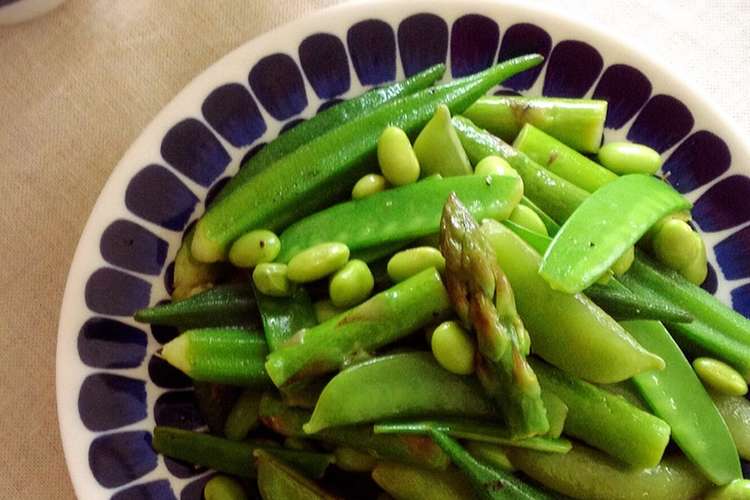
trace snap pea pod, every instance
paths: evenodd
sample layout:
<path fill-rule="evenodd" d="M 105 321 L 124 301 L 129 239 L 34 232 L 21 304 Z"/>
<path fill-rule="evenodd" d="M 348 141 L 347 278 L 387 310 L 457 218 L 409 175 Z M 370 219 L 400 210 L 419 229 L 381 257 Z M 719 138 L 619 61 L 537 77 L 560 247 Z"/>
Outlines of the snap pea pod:
<path fill-rule="evenodd" d="M 338 497 L 332 495 L 323 490 L 315 483 L 301 474 L 296 470 L 277 458 L 272 452 L 260 449 L 255 449 L 254 454 L 257 471 L 257 481 L 259 492 L 264 500 L 343 500 Z"/>
<path fill-rule="evenodd" d="M 460 112 L 495 85 L 512 75 L 539 64 L 542 56 L 532 55 L 519 57 L 492 67 L 482 73 L 481 77 L 473 77 L 452 85 L 427 89 L 403 98 L 388 102 L 371 112 L 340 125 L 274 162 L 272 166 L 259 173 L 214 204 L 198 222 L 191 248 L 194 257 L 201 261 L 210 262 L 224 259 L 229 245 L 243 233 L 260 227 L 274 231 L 312 211 L 314 207 L 324 206 L 341 194 L 349 192 L 354 182 L 365 174 L 376 151 L 378 137 L 385 127 L 391 125 L 398 126 L 408 133 L 413 133 L 424 125 L 431 116 L 438 103 L 446 104 L 453 112 Z"/>
<path fill-rule="evenodd" d="M 558 396 L 569 407 L 565 423 L 564 432 L 593 446 L 628 464 L 638 467 L 652 467 L 658 464 L 669 441 L 670 433 L 670 426 L 659 418 L 637 408 L 622 398 L 581 380 L 575 378 L 539 360 L 532 360 L 531 364 L 538 375 L 542 389 Z"/>
<path fill-rule="evenodd" d="M 341 369 L 363 355 L 409 334 L 440 317 L 450 309 L 450 302 L 440 277 L 435 268 L 430 268 L 374 296 L 358 306 L 305 331 L 301 342 L 293 345 L 288 344 L 268 355 L 265 367 L 267 372 L 277 387 L 302 379 Z"/>
<path fill-rule="evenodd" d="M 542 398 L 546 410 L 549 423 L 549 429 L 545 436 L 552 438 L 560 438 L 563 431 L 565 422 L 567 417 L 568 409 L 567 405 L 558 397 L 552 393 L 548 392 L 542 392 Z"/>
<path fill-rule="evenodd" d="M 311 477 L 321 477 L 333 459 L 332 455 L 305 451 L 289 450 L 273 446 L 262 446 L 248 442 L 232 441 L 203 433 L 162 426 L 158 426 L 154 429 L 152 445 L 157 452 L 169 457 L 214 469 L 221 472 L 247 478 L 255 478 L 256 474 L 253 458 L 253 452 L 258 449 L 269 450 L 280 458 L 294 465 Z"/>
<path fill-rule="evenodd" d="M 519 312 L 530 335 L 534 352 L 549 362 L 574 375 L 593 382 L 610 383 L 627 379 L 640 372 L 663 367 L 663 361 L 643 348 L 615 321 L 583 294 L 570 295 L 553 290 L 538 273 L 540 259 L 539 254 L 511 231 L 499 223 L 486 221 L 482 225 L 482 230 L 490 240 L 499 262 L 510 281 Z"/>
<path fill-rule="evenodd" d="M 589 193 L 570 182 L 549 171 L 533 161 L 526 155 L 517 151 L 505 142 L 473 124 L 470 120 L 459 116 L 452 119 L 454 127 L 471 162 L 475 164 L 487 156 L 496 155 L 506 160 L 520 175 L 524 184 L 524 193 L 529 199 L 558 223 L 564 222 L 583 201 Z"/>
<path fill-rule="evenodd" d="M 137 321 L 152 324 L 173 326 L 184 329 L 208 327 L 233 326 L 251 325 L 256 323 L 257 311 L 252 290 L 249 284 L 241 283 L 220 285 L 182 300 L 139 310 L 133 315 Z"/>
<path fill-rule="evenodd" d="M 261 401 L 260 418 L 264 425 L 275 432 L 288 437 L 305 438 L 330 444 L 350 447 L 364 452 L 378 459 L 410 464 L 433 469 L 445 469 L 449 462 L 447 456 L 428 438 L 422 436 L 374 434 L 371 425 L 346 426 L 324 429 L 312 434 L 307 434 L 302 427 L 310 418 L 311 412 L 296 408 L 290 408 L 274 397 L 266 394 Z"/>
<path fill-rule="evenodd" d="M 635 468 L 627 466 L 597 451 L 576 443 L 568 454 L 552 454 L 518 448 L 508 448 L 507 452 L 512 464 L 534 480 L 555 491 L 576 498 L 585 498 L 595 500 L 640 500 L 645 498 L 652 500 L 697 499 L 708 488 L 709 483 L 701 473 L 686 459 L 681 455 L 665 457 L 661 463 L 649 468 Z"/>
<path fill-rule="evenodd" d="M 515 149 L 525 154 L 532 160 L 554 173 L 583 189 L 592 193 L 604 185 L 616 180 L 618 176 L 562 142 L 527 123 L 518 135 L 513 143 Z"/>
<path fill-rule="evenodd" d="M 319 398 L 310 420 L 304 427 L 305 432 L 312 433 L 332 427 L 373 422 L 385 419 L 435 416 L 457 416 L 492 418 L 496 415 L 492 403 L 485 397 L 482 389 L 473 378 L 455 375 L 442 368 L 430 353 L 419 352 L 397 354 L 380 357 L 353 366 L 335 376 L 324 389 Z M 409 384 L 404 384 L 403 380 L 410 380 Z"/>
<path fill-rule="evenodd" d="M 472 171 L 471 166 L 451 123 L 451 113 L 445 105 L 439 105 L 432 118 L 423 128 L 414 142 L 414 152 L 419 161 L 423 176 L 439 174 L 447 177 L 452 176 L 470 175 Z"/>
<path fill-rule="evenodd" d="M 453 467 L 443 471 L 430 470 L 400 463 L 386 462 L 380 462 L 372 472 L 372 478 L 378 485 L 396 500 L 470 500 L 474 498 L 471 485 L 463 473 Z"/>
<path fill-rule="evenodd" d="M 354 252 L 414 239 L 438 232 L 442 208 L 449 194 L 455 193 L 469 208 L 477 219 L 490 218 L 501 220 L 508 217 L 520 200 L 523 193 L 523 186 L 519 179 L 508 177 L 491 177 L 461 176 L 448 178 L 432 178 L 376 194 L 361 200 L 354 200 L 333 206 L 299 221 L 289 227 L 281 235 L 282 249 L 278 262 L 287 262 L 298 253 L 321 242 L 334 241 L 344 243 Z"/>
<path fill-rule="evenodd" d="M 724 361 L 737 370 L 746 380 L 750 380 L 750 346 L 746 343 L 741 342 L 729 337 L 722 331 L 698 321 L 694 321 L 690 323 L 669 323 L 665 325 L 682 349 L 694 355 L 708 355 Z"/>
<path fill-rule="evenodd" d="M 710 395 L 729 430 L 740 457 L 746 460 L 750 460 L 750 402 L 746 397 L 721 395 L 710 391 Z"/>
<path fill-rule="evenodd" d="M 513 141 L 526 123 L 531 124 L 574 149 L 586 153 L 596 153 L 600 147 L 607 110 L 607 102 L 603 100 L 558 98 L 554 97 L 498 96 L 483 96 L 461 114 L 476 124 L 509 143 Z"/>
<path fill-rule="evenodd" d="M 673 439 L 691 461 L 696 464 L 706 476 L 716 484 L 728 484 L 731 480 L 743 477 L 738 455 L 727 426 L 681 351 L 661 324 L 653 321 L 626 321 L 621 324 L 644 346 L 662 357 L 666 363 L 665 370 L 648 372 L 634 376 L 633 382 L 654 413 L 670 425 Z"/>
<path fill-rule="evenodd" d="M 268 385 L 270 381 L 262 366 L 268 349 L 266 342 L 258 332 L 235 328 L 206 328 L 186 331 L 162 347 L 162 357 L 173 366 L 179 369 L 194 380 L 244 386 L 262 387 Z"/>
<path fill-rule="evenodd" d="M 258 309 L 261 316 L 266 341 L 268 345 L 269 351 L 273 352 L 282 346 L 290 337 L 303 328 L 309 328 L 317 324 L 315 312 L 310 296 L 303 288 L 297 288 L 290 297 L 274 297 L 263 294 L 256 289 L 255 294 Z"/>
<path fill-rule="evenodd" d="M 577 293 L 594 283 L 630 247 L 654 224 L 668 214 L 691 208 L 690 202 L 661 180 L 641 174 L 633 174 L 620 177 L 590 195 L 565 222 L 544 255 L 539 271 L 553 288 L 568 293 Z"/>

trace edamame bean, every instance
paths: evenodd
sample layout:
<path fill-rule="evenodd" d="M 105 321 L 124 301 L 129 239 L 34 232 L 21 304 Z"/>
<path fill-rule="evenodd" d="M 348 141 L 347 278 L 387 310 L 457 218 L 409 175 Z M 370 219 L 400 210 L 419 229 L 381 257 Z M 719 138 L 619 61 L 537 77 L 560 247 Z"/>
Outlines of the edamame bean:
<path fill-rule="evenodd" d="M 530 208 L 524 205 L 519 204 L 510 215 L 509 220 L 531 231 L 547 236 L 548 232 L 544 223 L 538 215 Z"/>
<path fill-rule="evenodd" d="M 395 282 L 400 282 L 430 267 L 434 267 L 441 273 L 445 267 L 445 260 L 439 250 L 435 248 L 427 246 L 422 246 L 401 251 L 392 256 L 387 265 L 387 272 L 390 278 Z"/>
<path fill-rule="evenodd" d="M 719 393 L 734 396 L 740 396 L 748 393 L 748 387 L 747 383 L 744 379 L 735 369 L 723 362 L 712 358 L 704 357 L 698 357 L 693 362 L 693 368 L 705 386 Z"/>
<path fill-rule="evenodd" d="M 246 500 L 247 496 L 241 484 L 237 481 L 227 476 L 221 475 L 217 475 L 210 479 L 206 484 L 204 488 L 204 494 L 205 500 Z"/>
<path fill-rule="evenodd" d="M 750 480 L 746 479 L 735 479 L 727 485 L 715 489 L 707 493 L 703 500 L 750 500 Z"/>
<path fill-rule="evenodd" d="M 431 348 L 434 356 L 440 365 L 447 370 L 453 373 L 461 375 L 467 375 L 473 373 L 474 369 L 474 357 L 476 348 L 468 333 L 455 321 L 447 321 L 440 324 L 433 332 L 431 342 Z"/>
<path fill-rule="evenodd" d="M 321 300 L 314 304 L 315 315 L 318 323 L 322 323 L 335 316 L 345 311 L 345 309 L 336 307 L 330 300 Z"/>
<path fill-rule="evenodd" d="M 510 165 L 507 161 L 500 157 L 495 155 L 490 155 L 479 161 L 476 166 L 474 172 L 475 175 L 484 176 L 492 175 L 503 176 L 511 176 L 520 178 L 519 173 L 513 168 Z"/>
<path fill-rule="evenodd" d="M 297 254 L 288 262 L 288 278 L 294 282 L 305 283 L 317 280 L 329 275 L 340 269 L 345 265 L 349 258 L 349 248 L 345 245 L 341 243 L 321 243 L 305 250 Z"/>
<path fill-rule="evenodd" d="M 254 267 L 261 263 L 272 262 L 280 252 L 281 244 L 277 235 L 270 231 L 261 229 L 251 231 L 242 236 L 233 243 L 229 252 L 229 260 L 235 267 L 246 268 Z"/>
<path fill-rule="evenodd" d="M 701 285 L 705 280 L 708 273 L 706 251 L 704 242 L 697 233 L 696 235 L 700 241 L 700 251 L 698 256 L 694 259 L 692 263 L 681 269 L 679 271 L 687 280 L 696 285 Z"/>
<path fill-rule="evenodd" d="M 292 285 L 288 278 L 288 265 L 277 263 L 260 263 L 254 270 L 252 275 L 253 281 L 258 290 L 266 295 L 277 297 L 281 297 L 290 296 L 292 289 Z"/>
<path fill-rule="evenodd" d="M 634 261 L 635 256 L 634 252 L 634 248 L 632 245 L 628 250 L 621 255 L 610 268 L 615 276 L 621 276 L 626 273 Z"/>
<path fill-rule="evenodd" d="M 611 142 L 602 146 L 598 153 L 598 158 L 600 163 L 609 170 L 619 175 L 639 173 L 644 174 L 653 174 L 657 172 L 661 166 L 662 162 L 661 158 L 658 152 L 646 146 L 639 144 L 624 142 Z"/>
<path fill-rule="evenodd" d="M 361 199 L 385 190 L 387 186 L 387 181 L 382 175 L 374 174 L 368 174 L 359 179 L 352 190 L 352 199 Z"/>
<path fill-rule="evenodd" d="M 380 168 L 384 176 L 391 184 L 399 186 L 415 182 L 419 178 L 420 172 L 420 166 L 408 137 L 404 131 L 397 127 L 391 126 L 385 129 L 378 140 L 377 149 L 377 155 Z"/>
<path fill-rule="evenodd" d="M 377 464 L 377 459 L 374 457 L 351 448 L 347 447 L 339 447 L 333 452 L 336 460 L 336 465 L 340 468 L 346 471 L 359 472 L 367 472 L 372 470 Z"/>
<path fill-rule="evenodd" d="M 370 294 L 374 286 L 374 278 L 366 263 L 360 260 L 355 259 L 350 261 L 342 268 L 333 275 L 329 284 L 329 295 L 334 306 L 343 308 L 347 308 L 363 302 Z"/>
<path fill-rule="evenodd" d="M 701 249 L 701 239 L 686 222 L 678 219 L 671 219 L 663 223 L 662 227 L 653 237 L 652 243 L 655 256 L 663 263 L 673 269 L 678 270 L 685 268 L 692 263 L 695 259 L 699 257 Z"/>

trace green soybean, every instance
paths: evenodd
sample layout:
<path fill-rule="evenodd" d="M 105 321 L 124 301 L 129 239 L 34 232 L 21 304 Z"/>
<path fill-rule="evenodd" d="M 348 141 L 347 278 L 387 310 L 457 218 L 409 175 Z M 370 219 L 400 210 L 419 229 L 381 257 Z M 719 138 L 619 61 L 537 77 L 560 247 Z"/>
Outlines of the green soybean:
<path fill-rule="evenodd" d="M 445 260 L 439 250 L 435 248 L 427 246 L 422 246 L 404 250 L 395 254 L 388 262 L 387 267 L 387 271 L 390 278 L 395 282 L 400 282 L 428 268 L 434 267 L 441 273 L 445 267 Z"/>
<path fill-rule="evenodd" d="M 492 175 L 521 177 L 520 176 L 517 171 L 511 167 L 509 163 L 501 157 L 495 155 L 491 155 L 484 158 L 477 163 L 474 171 L 475 175 L 484 176 Z"/>
<path fill-rule="evenodd" d="M 694 285 L 699 285 L 704 282 L 708 274 L 706 250 L 704 241 L 698 236 L 698 240 L 700 241 L 700 251 L 697 257 L 689 264 L 679 270 L 679 273 Z"/>
<path fill-rule="evenodd" d="M 329 300 L 323 300 L 315 303 L 314 308 L 316 319 L 319 324 L 324 322 L 333 317 L 345 311 L 346 309 L 337 307 Z"/>
<path fill-rule="evenodd" d="M 385 190 L 387 186 L 387 181 L 382 175 L 374 174 L 368 174 L 359 179 L 352 189 L 352 199 L 361 199 Z"/>
<path fill-rule="evenodd" d="M 350 261 L 342 268 L 333 275 L 329 284 L 329 295 L 334 306 L 342 308 L 351 307 L 364 301 L 372 292 L 374 285 L 374 278 L 370 270 L 365 262 L 356 259 Z"/>
<path fill-rule="evenodd" d="M 394 126 L 389 126 L 383 132 L 378 140 L 377 147 L 377 155 L 379 165 L 384 177 L 393 185 L 400 186 L 414 182 L 419 178 L 420 172 L 420 166 L 414 151 L 407 135 L 402 129 Z"/>
<path fill-rule="evenodd" d="M 204 490 L 204 494 L 205 500 L 245 500 L 248 498 L 241 484 L 237 481 L 227 476 L 217 475 L 210 479 L 206 484 Z"/>
<path fill-rule="evenodd" d="M 547 236 L 548 234 L 546 226 L 540 217 L 530 208 L 524 205 L 519 204 L 510 215 L 509 220 L 533 232 Z"/>
<path fill-rule="evenodd" d="M 703 500 L 750 500 L 750 480 L 746 479 L 736 479 L 727 485 L 713 490 L 707 493 Z"/>
<path fill-rule="evenodd" d="M 678 219 L 672 218 L 663 223 L 660 228 L 653 236 L 652 243 L 654 253 L 658 260 L 672 269 L 679 270 L 686 267 L 699 257 L 701 252 L 701 239 L 686 222 Z"/>
<path fill-rule="evenodd" d="M 661 166 L 662 162 L 661 158 L 658 152 L 644 145 L 626 142 L 611 142 L 602 146 L 598 153 L 598 158 L 600 163 L 609 170 L 619 175 L 623 175 L 636 173 L 649 174 L 653 174 L 657 172 Z"/>
<path fill-rule="evenodd" d="M 371 471 L 377 464 L 377 459 L 369 454 L 347 447 L 338 447 L 334 452 L 334 456 L 336 460 L 336 465 L 340 468 L 346 471 L 357 472 L 362 472 Z"/>
<path fill-rule="evenodd" d="M 700 357 L 693 360 L 693 368 L 703 384 L 708 388 L 718 393 L 733 396 L 740 396 L 748 393 L 748 387 L 747 383 L 742 376 L 733 368 L 724 362 L 708 357 Z"/>
<path fill-rule="evenodd" d="M 610 268 L 614 275 L 619 277 L 625 274 L 629 269 L 633 263 L 635 258 L 635 251 L 633 246 L 631 246 L 612 264 Z"/>
<path fill-rule="evenodd" d="M 466 375 L 471 374 L 474 370 L 474 357 L 476 348 L 469 334 L 456 321 L 447 321 L 442 323 L 434 329 L 431 338 L 431 348 L 434 356 L 440 365 L 447 370 L 453 373 L 461 375 Z"/>
<path fill-rule="evenodd" d="M 251 231 L 242 236 L 233 243 L 229 252 L 229 260 L 235 267 L 246 268 L 254 267 L 261 263 L 272 262 L 280 252 L 281 248 L 281 244 L 277 235 L 270 231 L 261 229 Z"/>
<path fill-rule="evenodd" d="M 303 283 L 314 281 L 329 275 L 342 268 L 347 262 L 349 258 L 349 248 L 345 245 L 341 243 L 320 243 L 309 248 L 297 254 L 289 261 L 288 268 L 288 278 L 294 282 Z"/>
<path fill-rule="evenodd" d="M 275 297 L 282 297 L 290 295 L 293 287 L 288 278 L 288 268 L 286 264 L 274 263 L 262 263 L 255 267 L 252 276 L 254 285 L 263 294 Z"/>
<path fill-rule="evenodd" d="M 414 151 L 418 159 L 424 175 L 432 175 L 439 174 L 446 177 L 471 174 L 471 165 L 451 122 L 450 110 L 444 105 L 439 105 L 432 118 L 421 131 L 414 144 Z"/>

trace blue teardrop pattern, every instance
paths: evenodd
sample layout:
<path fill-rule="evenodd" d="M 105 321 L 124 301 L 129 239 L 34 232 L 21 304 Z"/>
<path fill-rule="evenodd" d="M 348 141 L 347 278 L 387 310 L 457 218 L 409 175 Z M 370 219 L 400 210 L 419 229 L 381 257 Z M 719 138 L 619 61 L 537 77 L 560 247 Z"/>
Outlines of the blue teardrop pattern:
<path fill-rule="evenodd" d="M 704 290 L 711 294 L 715 294 L 718 288 L 718 280 L 716 272 L 713 266 L 709 262 L 707 265 L 707 276 L 701 286 Z"/>
<path fill-rule="evenodd" d="M 210 186 L 213 181 L 224 172 L 231 159 L 228 153 L 207 126 L 197 119 L 189 118 L 174 125 L 166 134 L 162 142 L 161 149 L 162 156 L 167 163 L 200 185 L 206 187 Z"/>
<path fill-rule="evenodd" d="M 148 221 L 170 230 L 181 231 L 188 222 L 196 206 L 198 199 L 176 175 L 160 165 L 149 165 L 137 173 L 130 181 L 126 190 L 125 200 L 126 206 L 132 213 Z"/>
<path fill-rule="evenodd" d="M 397 31 L 398 43 L 402 66 L 405 76 L 409 77 L 439 63 L 446 63 L 449 39 L 448 25 L 442 18 L 436 15 L 427 13 L 419 13 L 406 18 L 399 25 Z"/>
<path fill-rule="evenodd" d="M 178 336 L 180 332 L 176 327 L 168 325 L 158 325 L 154 324 L 150 326 L 151 334 L 156 341 L 161 344 L 164 344 L 172 340 Z M 163 304 L 170 301 L 162 301 Z"/>
<path fill-rule="evenodd" d="M 498 50 L 500 31 L 498 24 L 488 17 L 477 14 L 469 14 L 461 17 L 454 22 L 451 29 L 450 48 L 451 75 L 456 78 L 476 73 L 491 66 L 494 61 Z"/>
<path fill-rule="evenodd" d="M 607 100 L 607 114 L 604 127 L 611 129 L 619 129 L 635 116 L 647 101 L 652 91 L 652 85 L 648 78 L 638 69 L 624 64 L 615 64 L 608 67 L 602 75 L 592 95 L 594 99 Z"/>
<path fill-rule="evenodd" d="M 396 75 L 396 44 L 395 37 L 392 27 L 384 21 L 375 19 L 368 19 L 352 25 L 347 32 L 347 44 L 353 66 L 361 85 L 377 85 L 394 80 Z"/>
<path fill-rule="evenodd" d="M 204 203 L 206 207 L 210 206 L 227 183 L 231 177 L 227 176 L 220 179 L 213 184 L 207 193 L 205 198 Z"/>
<path fill-rule="evenodd" d="M 293 119 L 289 121 L 282 126 L 280 131 L 279 133 L 281 134 L 288 131 L 292 129 L 301 123 L 305 121 L 305 119 L 301 118 L 296 118 L 298 119 Z"/>
<path fill-rule="evenodd" d="M 92 317 L 85 322 L 78 333 L 77 346 L 79 356 L 83 363 L 90 367 L 111 369 L 134 368 L 139 366 L 145 358 L 147 345 L 147 336 L 145 332 L 138 328 L 110 318 L 98 317 Z"/>
<path fill-rule="evenodd" d="M 168 247 L 167 242 L 142 226 L 132 221 L 124 219 L 117 219 L 105 229 L 100 240 L 100 251 L 104 260 L 113 265 L 131 271 L 145 274 L 156 275 L 160 274 L 166 258 Z"/>
<path fill-rule="evenodd" d="M 714 246 L 714 250 L 716 258 L 725 278 L 733 280 L 746 278 L 750 277 L 750 235 L 750 226 L 747 226 L 742 229 L 729 236 Z"/>
<path fill-rule="evenodd" d="M 595 82 L 603 67 L 603 59 L 597 49 L 585 42 L 576 40 L 563 40 L 554 47 L 549 58 L 542 92 L 544 96 L 557 97 L 579 98 L 584 96 Z"/>
<path fill-rule="evenodd" d="M 115 316 L 131 316 L 139 309 L 146 307 L 149 301 L 151 285 L 142 279 L 113 268 L 104 267 L 97 270 L 89 277 L 85 287 L 85 299 L 87 307 L 96 313 Z"/>
<path fill-rule="evenodd" d="M 197 479 L 184 487 L 180 494 L 180 500 L 203 500 L 204 496 L 203 493 L 206 483 L 216 474 L 209 474 Z"/>
<path fill-rule="evenodd" d="M 279 121 L 283 121 L 303 111 L 307 107 L 308 102 L 302 75 L 294 60 L 287 54 L 277 53 L 264 57 L 258 61 L 251 70 L 248 77 L 251 88 L 261 104 L 272 117 Z"/>
<path fill-rule="evenodd" d="M 192 387 L 192 380 L 186 375 L 178 369 L 171 365 L 159 356 L 152 355 L 149 361 L 148 367 L 149 379 L 158 387 L 170 389 L 182 389 Z"/>
<path fill-rule="evenodd" d="M 547 59 L 552 46 L 552 40 L 549 34 L 539 26 L 529 23 L 520 23 L 511 26 L 505 31 L 499 51 L 498 62 L 503 61 L 526 54 L 537 53 Z M 532 87 L 541 73 L 544 63 L 512 77 L 503 82 L 504 87 L 518 91 L 526 90 Z"/>
<path fill-rule="evenodd" d="M 708 189 L 695 203 L 692 212 L 694 220 L 702 230 L 709 232 L 725 230 L 737 226 L 750 220 L 750 178 L 742 175 L 732 175 L 719 181 Z"/>
<path fill-rule="evenodd" d="M 344 101 L 343 100 L 343 99 L 334 98 L 327 101 L 325 101 L 320 105 L 316 111 L 316 115 Z"/>
<path fill-rule="evenodd" d="M 146 418 L 147 414 L 145 381 L 108 373 L 95 373 L 86 377 L 79 391 L 78 408 L 82 422 L 90 431 L 109 431 L 138 422 Z"/>
<path fill-rule="evenodd" d="M 98 483 L 105 487 L 110 488 L 118 487 L 140 478 L 156 468 L 157 464 L 157 456 L 151 445 L 151 434 L 145 431 L 130 431 L 128 432 L 119 432 L 96 437 L 90 445 L 88 456 L 90 469 Z"/>
<path fill-rule="evenodd" d="M 168 295 L 172 295 L 174 291 L 174 276 L 175 262 L 173 259 L 166 267 L 164 274 L 163 280 L 165 289 Z"/>
<path fill-rule="evenodd" d="M 123 489 L 112 496 L 110 500 L 177 500 L 167 480 L 158 480 L 147 483 L 140 484 Z"/>
<path fill-rule="evenodd" d="M 194 430 L 205 425 L 196 404 L 194 391 L 191 390 L 187 391 L 177 391 L 167 392 L 158 397 L 154 405 L 154 417 L 156 425 L 163 426 L 176 427 L 187 430 Z"/>
<path fill-rule="evenodd" d="M 659 93 L 651 98 L 637 116 L 627 135 L 627 139 L 633 142 L 644 144 L 662 153 L 672 147 L 689 134 L 694 124 L 694 118 L 688 108 L 679 100 L 675 97 Z"/>
<path fill-rule="evenodd" d="M 747 318 L 750 318 L 750 284 L 746 284 L 731 290 L 731 297 L 732 307 L 738 312 Z"/>
<path fill-rule="evenodd" d="M 698 188 L 718 178 L 730 168 L 731 162 L 731 154 L 727 145 L 720 137 L 706 130 L 700 130 L 687 137 L 675 150 L 664 163 L 662 170 L 669 181 L 679 192 L 686 193 Z"/>
<path fill-rule="evenodd" d="M 178 478 L 190 478 L 202 473 L 206 470 L 204 467 L 197 466 L 188 462 L 173 459 L 168 457 L 164 457 L 164 462 L 167 469 L 172 475 Z"/>
<path fill-rule="evenodd" d="M 235 147 L 240 148 L 251 144 L 265 133 L 267 127 L 257 104 L 246 87 L 238 83 L 230 83 L 221 86 L 212 91 L 204 101 L 202 105 L 202 114 L 210 126 L 226 140 Z"/>
<path fill-rule="evenodd" d="M 343 43 L 337 36 L 327 33 L 316 33 L 305 38 L 301 43 L 298 50 L 301 67 L 308 81 L 320 99 L 330 99 L 345 93 L 350 89 L 350 69 L 346 50 Z"/>

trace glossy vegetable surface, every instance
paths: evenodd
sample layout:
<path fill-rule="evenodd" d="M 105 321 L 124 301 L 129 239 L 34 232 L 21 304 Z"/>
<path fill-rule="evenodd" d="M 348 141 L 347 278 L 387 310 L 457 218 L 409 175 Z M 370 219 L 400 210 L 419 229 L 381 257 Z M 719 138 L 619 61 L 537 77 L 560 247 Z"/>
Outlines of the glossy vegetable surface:
<path fill-rule="evenodd" d="M 257 449 L 253 453 L 256 463 L 258 488 L 264 500 L 334 500 L 338 498 L 324 491 L 314 482 L 307 478 L 275 456 L 272 451 Z"/>
<path fill-rule="evenodd" d="M 266 295 L 256 289 L 256 298 L 259 311 L 262 319 L 264 335 L 270 351 L 272 352 L 279 348 L 293 335 L 299 330 L 312 327 L 317 324 L 315 311 L 308 292 L 299 287 L 290 297 L 274 297 Z"/>
<path fill-rule="evenodd" d="M 425 126 L 419 134 L 414 143 L 414 149 L 425 176 L 440 174 L 445 177 L 467 175 L 471 174 L 471 166 L 451 122 L 451 113 L 447 106 L 439 105 L 430 121 Z"/>
<path fill-rule="evenodd" d="M 466 476 L 461 472 L 454 468 L 443 471 L 435 471 L 393 462 L 380 462 L 372 472 L 372 477 L 375 482 L 396 500 L 468 500 L 473 498 L 473 490 Z"/>

